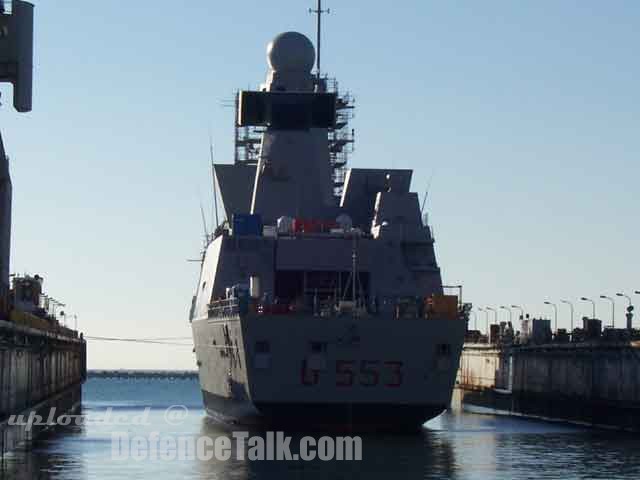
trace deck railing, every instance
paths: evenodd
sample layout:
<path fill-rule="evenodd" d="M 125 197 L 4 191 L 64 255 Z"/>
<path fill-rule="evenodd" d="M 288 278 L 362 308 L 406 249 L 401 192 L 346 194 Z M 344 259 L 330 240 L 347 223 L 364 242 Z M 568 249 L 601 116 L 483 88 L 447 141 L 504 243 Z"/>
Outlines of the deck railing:
<path fill-rule="evenodd" d="M 228 299 L 224 299 L 218 300 L 211 302 L 208 306 L 208 314 L 209 318 L 214 317 L 224 317 L 235 316 L 240 313 L 240 307 L 241 303 L 239 298 L 230 298 Z"/>
<path fill-rule="evenodd" d="M 311 315 L 319 317 L 338 317 L 346 315 L 353 315 L 357 317 L 374 317 L 381 316 L 393 318 L 397 320 L 410 319 L 434 319 L 445 318 L 453 320 L 467 320 L 468 311 L 466 305 L 452 305 L 447 309 L 438 308 L 434 305 L 427 305 L 427 298 L 413 297 L 381 298 L 379 302 L 358 302 L 357 306 L 350 301 L 341 301 L 336 303 L 335 300 L 319 299 L 315 301 L 308 294 L 303 303 L 293 303 L 286 301 L 280 301 L 272 303 L 266 303 L 246 297 L 222 299 L 211 302 L 208 306 L 208 318 L 216 318 L 235 317 L 249 313 L 259 316 L 306 315 Z"/>

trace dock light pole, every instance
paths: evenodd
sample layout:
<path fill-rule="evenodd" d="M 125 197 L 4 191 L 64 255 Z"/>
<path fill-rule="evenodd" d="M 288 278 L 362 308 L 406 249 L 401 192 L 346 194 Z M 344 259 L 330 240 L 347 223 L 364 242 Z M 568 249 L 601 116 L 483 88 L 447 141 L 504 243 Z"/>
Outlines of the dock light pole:
<path fill-rule="evenodd" d="M 555 326 L 554 328 L 557 335 L 558 327 L 557 323 L 558 317 L 558 311 L 557 304 L 553 303 L 549 301 L 545 301 L 544 304 L 547 305 L 552 306 L 554 310 L 554 322 Z"/>
<path fill-rule="evenodd" d="M 494 313 L 495 323 L 498 324 L 499 324 L 498 318 L 498 314 L 497 310 L 491 307 L 486 307 L 485 310 L 491 311 Z"/>
<path fill-rule="evenodd" d="M 511 305 L 511 308 L 518 309 L 520 312 L 521 325 L 520 326 L 522 329 L 522 321 L 524 320 L 524 316 L 525 316 L 523 307 L 522 307 L 518 305 Z"/>
<path fill-rule="evenodd" d="M 572 334 L 574 329 L 574 307 L 573 303 L 567 300 L 560 300 L 561 303 L 569 305 L 571 314 L 571 329 L 570 333 Z"/>
<path fill-rule="evenodd" d="M 513 314 L 512 310 L 508 307 L 503 305 L 498 308 L 505 310 L 509 312 L 509 324 L 510 322 L 512 326 L 513 324 Z"/>
<path fill-rule="evenodd" d="M 595 301 L 589 298 L 585 297 L 581 297 L 580 301 L 585 301 L 590 302 L 592 303 L 593 311 L 592 315 L 592 319 L 595 319 L 596 317 L 596 308 Z"/>
<path fill-rule="evenodd" d="M 623 293 L 616 293 L 616 296 L 621 297 L 622 297 L 626 298 L 628 302 L 628 306 L 632 306 L 632 301 L 631 297 Z M 636 293 L 638 293 L 637 291 Z"/>
<path fill-rule="evenodd" d="M 470 310 L 470 313 L 472 313 L 474 317 L 474 330 L 478 331 L 477 330 L 477 322 L 478 316 L 476 311 L 474 310 Z"/>
<path fill-rule="evenodd" d="M 58 306 L 58 304 L 57 300 L 56 300 L 51 297 L 49 297 L 49 303 L 51 307 L 52 312 L 47 312 L 55 318 L 57 313 L 56 311 Z"/>
<path fill-rule="evenodd" d="M 631 297 L 623 293 L 616 293 L 616 296 L 626 298 L 628 302 L 627 311 L 626 318 L 627 316 L 627 329 L 631 330 L 632 328 L 632 324 L 631 326 L 633 313 L 634 308 L 632 304 L 632 300 Z"/>
<path fill-rule="evenodd" d="M 487 334 L 487 338 L 489 334 L 489 327 L 488 312 L 486 309 L 482 308 L 478 308 L 478 311 L 480 311 L 484 313 L 485 315 L 486 328 Z"/>
<path fill-rule="evenodd" d="M 600 295 L 601 300 L 602 299 L 605 299 L 610 301 L 612 306 L 612 327 L 615 328 L 615 300 L 611 297 L 604 295 Z"/>
<path fill-rule="evenodd" d="M 495 320 L 496 324 L 498 324 L 498 314 L 497 310 L 491 307 L 485 307 L 485 310 L 494 312 Z M 487 333 L 488 338 L 488 342 L 491 343 L 491 341 L 490 332 L 488 328 L 488 335 Z M 488 314 L 487 317 L 488 319 Z"/>

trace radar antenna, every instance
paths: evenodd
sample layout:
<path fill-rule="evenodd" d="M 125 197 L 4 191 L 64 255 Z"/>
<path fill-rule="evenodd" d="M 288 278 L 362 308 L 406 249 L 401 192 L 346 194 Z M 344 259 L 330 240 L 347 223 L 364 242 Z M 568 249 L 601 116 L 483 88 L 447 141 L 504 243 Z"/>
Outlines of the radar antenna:
<path fill-rule="evenodd" d="M 317 69 L 316 74 L 319 83 L 320 77 L 321 53 L 321 19 L 323 14 L 330 14 L 330 9 L 322 10 L 322 0 L 317 0 L 317 10 L 309 9 L 309 13 L 313 13 L 317 15 L 317 36 L 316 53 Z"/>

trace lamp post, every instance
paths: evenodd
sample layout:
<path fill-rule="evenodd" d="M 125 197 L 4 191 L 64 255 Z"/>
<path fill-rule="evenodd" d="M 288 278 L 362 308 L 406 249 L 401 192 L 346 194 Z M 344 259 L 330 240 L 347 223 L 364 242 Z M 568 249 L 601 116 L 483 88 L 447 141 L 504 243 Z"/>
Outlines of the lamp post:
<path fill-rule="evenodd" d="M 499 307 L 500 309 L 508 311 L 509 315 L 509 322 L 512 326 L 513 324 L 513 314 L 512 310 L 508 307 L 503 305 Z"/>
<path fill-rule="evenodd" d="M 630 330 L 632 329 L 632 315 L 633 310 L 632 301 L 631 297 L 623 293 L 616 293 L 616 296 L 626 298 L 628 302 L 627 315 L 626 313 L 627 321 L 627 329 Z"/>
<path fill-rule="evenodd" d="M 623 297 L 627 299 L 629 307 L 630 306 L 632 305 L 632 301 L 631 297 L 623 293 L 616 293 L 616 296 L 621 297 Z M 638 293 L 637 291 L 636 293 Z"/>
<path fill-rule="evenodd" d="M 602 299 L 605 299 L 610 301 L 612 306 L 612 327 L 615 328 L 615 300 L 611 297 L 604 295 L 600 295 L 601 300 Z"/>
<path fill-rule="evenodd" d="M 470 313 L 472 313 L 474 317 L 474 330 L 478 331 L 477 330 L 477 320 L 478 316 L 476 311 L 475 310 L 471 310 Z"/>
<path fill-rule="evenodd" d="M 489 335 L 489 326 L 488 313 L 486 309 L 482 308 L 478 308 L 478 311 L 484 312 L 485 316 L 486 329 L 487 335 L 487 339 Z"/>
<path fill-rule="evenodd" d="M 593 311 L 592 315 L 592 319 L 595 319 L 596 317 L 596 308 L 595 301 L 589 298 L 585 297 L 581 297 L 580 301 L 585 301 L 590 302 L 592 303 Z"/>
<path fill-rule="evenodd" d="M 520 312 L 520 317 L 521 323 L 520 327 L 522 328 L 522 321 L 524 320 L 524 316 L 525 316 L 523 307 L 522 307 L 518 305 L 511 305 L 511 308 L 518 309 Z"/>
<path fill-rule="evenodd" d="M 558 313 L 557 304 L 553 303 L 549 301 L 545 301 L 544 304 L 547 305 L 552 306 L 554 310 L 554 325 L 555 323 L 554 329 L 557 335 L 558 325 L 557 327 Z"/>
<path fill-rule="evenodd" d="M 573 303 L 567 300 L 560 300 L 561 303 L 569 305 L 571 314 L 571 329 L 570 333 L 572 334 L 574 329 L 574 307 Z"/>
<path fill-rule="evenodd" d="M 497 310 L 491 307 L 485 307 L 485 311 L 491 311 L 493 312 L 495 316 L 495 321 L 497 325 L 498 322 L 498 318 Z M 489 342 L 489 344 L 491 339 L 490 336 L 490 332 L 488 334 Z M 488 318 L 488 313 L 487 316 Z"/>
<path fill-rule="evenodd" d="M 499 324 L 498 318 L 498 314 L 497 310 L 491 307 L 485 307 L 485 310 L 494 312 L 495 324 Z"/>
<path fill-rule="evenodd" d="M 49 297 L 49 303 L 51 307 L 52 312 L 53 313 L 49 312 L 55 319 L 57 311 L 56 313 L 56 311 L 59 304 L 56 300 L 51 297 Z"/>

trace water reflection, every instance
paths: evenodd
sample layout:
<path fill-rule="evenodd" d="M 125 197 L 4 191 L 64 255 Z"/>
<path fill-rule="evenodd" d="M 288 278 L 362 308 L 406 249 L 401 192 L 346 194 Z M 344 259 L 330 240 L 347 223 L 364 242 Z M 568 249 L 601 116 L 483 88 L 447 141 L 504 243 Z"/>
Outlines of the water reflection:
<path fill-rule="evenodd" d="M 83 452 L 87 449 L 84 443 L 85 435 L 85 427 L 81 425 L 70 425 L 46 432 L 38 440 L 31 449 L 20 449 L 5 455 L 0 464 L 0 478 L 23 480 L 39 479 L 48 480 L 87 478 L 87 472 Z"/>
<path fill-rule="evenodd" d="M 425 429 L 420 434 L 406 435 L 367 434 L 362 436 L 363 461 L 341 461 L 337 460 L 323 461 L 317 458 L 312 461 L 253 461 L 248 459 L 223 462 L 213 459 L 206 462 L 199 462 L 199 479 L 256 479 L 291 478 L 320 479 L 385 479 L 392 478 L 402 472 L 404 478 L 419 478 L 424 479 L 441 478 L 458 479 L 454 452 L 449 439 L 433 431 Z M 215 440 L 219 436 L 230 436 L 234 431 L 205 419 L 202 423 L 201 433 Z M 292 437 L 291 446 L 292 453 L 296 452 L 301 439 L 307 435 L 318 439 L 322 434 L 314 433 L 284 432 Z M 249 434 L 266 438 L 264 432 L 253 431 Z"/>
<path fill-rule="evenodd" d="M 84 425 L 66 427 L 45 437 L 29 452 L 19 452 L 5 457 L 1 478 L 27 480 L 34 478 L 50 480 L 103 479 L 146 479 L 161 480 L 178 478 L 210 480 L 297 479 L 450 479 L 478 480 L 547 479 L 640 479 L 640 458 L 636 454 L 640 445 L 637 434 L 595 430 L 527 420 L 457 412 L 448 412 L 427 424 L 419 435 L 363 435 L 363 461 L 280 461 L 220 460 L 200 461 L 194 456 L 182 460 L 168 461 L 157 459 L 115 461 L 111 454 L 111 433 L 123 428 L 131 434 L 148 438 L 152 431 L 164 436 L 195 438 L 205 435 L 214 439 L 222 435 L 228 436 L 233 432 L 207 420 L 197 396 L 199 390 L 196 382 L 116 382 L 90 380 L 85 387 L 88 408 L 84 413 L 88 420 L 102 415 L 107 408 L 117 404 L 118 413 L 130 417 L 140 415 L 144 406 L 153 405 L 148 424 L 119 427 L 88 421 Z M 164 418 L 165 405 L 185 404 L 190 406 L 188 418 L 181 425 L 168 425 Z M 292 449 L 304 434 L 293 433 Z"/>
<path fill-rule="evenodd" d="M 496 452 L 495 458 L 498 465 L 502 466 L 503 471 L 508 470 L 510 474 L 523 475 L 527 472 L 537 472 L 538 479 L 554 479 L 567 477 L 569 471 L 572 478 L 604 479 L 617 478 L 631 479 L 640 478 L 640 464 L 635 453 L 640 445 L 637 437 L 631 434 L 590 430 L 585 430 L 566 433 L 542 435 L 529 433 L 503 434 L 495 436 Z"/>

